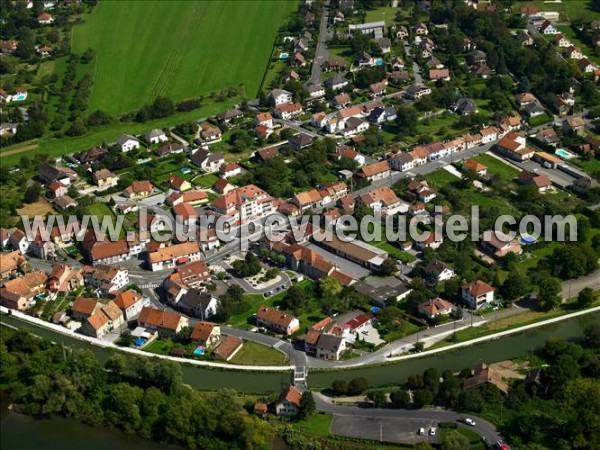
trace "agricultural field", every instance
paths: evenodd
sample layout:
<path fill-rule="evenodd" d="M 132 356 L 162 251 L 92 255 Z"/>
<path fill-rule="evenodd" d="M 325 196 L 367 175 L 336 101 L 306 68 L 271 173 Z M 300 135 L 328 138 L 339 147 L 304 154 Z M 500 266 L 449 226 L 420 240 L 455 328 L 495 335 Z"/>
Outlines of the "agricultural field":
<path fill-rule="evenodd" d="M 564 0 L 561 2 L 552 2 L 541 0 L 534 1 L 519 1 L 514 3 L 513 10 L 519 12 L 521 7 L 528 6 L 535 6 L 541 11 L 555 11 L 560 13 L 560 22 L 575 22 L 579 21 L 584 22 L 600 19 L 600 12 L 594 11 L 590 8 L 589 4 L 590 2 L 583 0 Z"/>
<path fill-rule="evenodd" d="M 205 95 L 227 88 L 237 88 L 248 98 L 257 94 L 273 45 L 277 30 L 298 5 L 295 1 L 277 2 L 260 1 L 246 2 L 178 2 L 176 7 L 170 2 L 144 2 L 120 1 L 116 2 L 101 2 L 90 15 L 84 17 L 84 23 L 73 29 L 73 51 L 80 54 L 90 47 L 95 50 L 93 89 L 90 102 L 90 111 L 100 109 L 112 115 L 137 109 L 161 94 L 177 100 Z"/>

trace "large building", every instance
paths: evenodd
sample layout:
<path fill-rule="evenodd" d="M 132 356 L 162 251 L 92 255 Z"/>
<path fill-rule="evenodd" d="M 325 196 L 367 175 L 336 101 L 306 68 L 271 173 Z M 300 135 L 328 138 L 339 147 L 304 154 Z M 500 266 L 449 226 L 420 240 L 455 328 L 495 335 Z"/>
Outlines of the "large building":
<path fill-rule="evenodd" d="M 276 210 L 272 197 L 266 192 L 255 185 L 251 184 L 233 190 L 213 201 L 210 206 L 211 210 L 218 215 L 227 217 L 230 222 L 237 224 L 245 223 L 245 222 L 262 218 L 272 213 Z"/>

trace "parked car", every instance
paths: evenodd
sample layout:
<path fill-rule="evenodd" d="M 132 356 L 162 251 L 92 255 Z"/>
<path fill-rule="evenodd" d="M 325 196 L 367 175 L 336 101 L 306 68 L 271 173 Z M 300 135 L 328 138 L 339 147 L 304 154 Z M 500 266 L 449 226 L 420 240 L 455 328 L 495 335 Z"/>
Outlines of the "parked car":
<path fill-rule="evenodd" d="M 422 427 L 421 427 L 418 432 L 419 435 L 425 435 L 425 429 Z"/>
<path fill-rule="evenodd" d="M 429 435 L 431 436 L 435 436 L 436 434 L 436 427 L 431 427 L 429 431 Z"/>

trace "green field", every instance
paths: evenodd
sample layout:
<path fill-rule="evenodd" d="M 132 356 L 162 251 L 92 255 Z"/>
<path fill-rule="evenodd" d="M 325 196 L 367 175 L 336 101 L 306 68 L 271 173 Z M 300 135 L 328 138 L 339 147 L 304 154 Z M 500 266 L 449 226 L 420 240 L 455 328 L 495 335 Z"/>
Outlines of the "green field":
<path fill-rule="evenodd" d="M 559 3 L 549 2 L 541 0 L 534 1 L 519 1 L 514 3 L 513 10 L 520 11 L 520 8 L 524 6 L 535 6 L 541 11 L 556 11 L 560 13 L 560 22 L 575 21 L 589 22 L 600 18 L 600 12 L 594 11 L 589 7 L 589 2 L 584 0 L 564 0 Z"/>
<path fill-rule="evenodd" d="M 73 29 L 73 52 L 81 54 L 89 47 L 96 51 L 93 88 L 89 111 L 99 109 L 111 114 L 135 110 L 162 94 L 177 100 L 205 95 L 226 88 L 241 88 L 245 96 L 252 97 L 257 94 L 272 48 L 277 31 L 298 5 L 295 1 L 260 1 L 213 2 L 208 1 L 178 2 L 165 1 L 143 2 L 128 1 L 100 2 L 90 15 L 84 17 L 84 24 Z"/>
<path fill-rule="evenodd" d="M 487 167 L 488 174 L 498 174 L 502 179 L 506 181 L 510 181 L 519 175 L 519 171 L 515 168 L 494 157 L 490 155 L 485 154 L 481 154 L 474 158 L 474 159 Z"/>
<path fill-rule="evenodd" d="M 261 344 L 253 342 L 245 342 L 243 346 L 229 362 L 233 364 L 248 365 L 281 365 L 285 364 L 285 356 L 279 351 Z"/>

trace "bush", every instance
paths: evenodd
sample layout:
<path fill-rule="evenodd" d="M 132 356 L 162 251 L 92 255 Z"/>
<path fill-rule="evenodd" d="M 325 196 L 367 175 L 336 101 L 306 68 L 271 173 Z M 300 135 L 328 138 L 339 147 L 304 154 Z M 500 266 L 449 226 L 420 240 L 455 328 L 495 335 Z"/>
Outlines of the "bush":
<path fill-rule="evenodd" d="M 357 395 L 361 394 L 366 391 L 369 387 L 368 380 L 364 377 L 358 377 L 353 379 L 348 383 L 347 394 L 350 395 Z"/>

